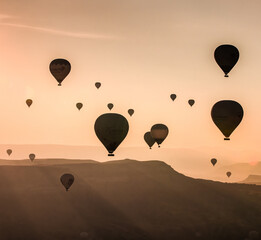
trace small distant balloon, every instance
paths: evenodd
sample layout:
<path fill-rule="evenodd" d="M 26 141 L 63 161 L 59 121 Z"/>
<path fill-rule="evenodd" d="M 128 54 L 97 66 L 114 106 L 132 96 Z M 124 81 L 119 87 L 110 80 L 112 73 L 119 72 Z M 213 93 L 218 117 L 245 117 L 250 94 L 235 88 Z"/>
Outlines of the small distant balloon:
<path fill-rule="evenodd" d="M 217 162 L 217 159 L 213 158 L 212 157 L 211 162 L 214 167 Z"/>
<path fill-rule="evenodd" d="M 159 148 L 160 146 L 160 144 L 164 141 L 167 136 L 169 131 L 167 126 L 163 124 L 156 124 L 152 126 L 151 131 L 150 130 L 151 135 L 157 143 L 158 145 Z"/>
<path fill-rule="evenodd" d="M 77 109 L 80 110 L 81 110 L 81 109 L 83 106 L 83 104 L 79 102 L 79 103 L 76 104 Z"/>
<path fill-rule="evenodd" d="M 101 83 L 100 82 L 96 82 L 95 85 L 95 86 L 98 90 L 101 86 Z"/>
<path fill-rule="evenodd" d="M 27 98 L 26 103 L 29 108 L 31 106 L 33 102 L 32 99 L 28 99 Z"/>
<path fill-rule="evenodd" d="M 32 162 L 35 158 L 35 154 L 31 153 L 30 155 L 29 153 L 29 158 Z"/>
<path fill-rule="evenodd" d="M 133 109 L 129 109 L 128 112 L 131 117 L 134 113 L 134 110 Z"/>
<path fill-rule="evenodd" d="M 113 113 L 109 113 L 99 116 L 97 119 L 94 126 L 95 132 L 98 138 L 107 150 L 109 154 L 107 155 L 110 156 L 114 156 L 114 154 L 113 153 L 125 138 L 127 135 L 129 129 L 129 125 L 127 119 L 123 116 L 119 114 Z"/>
<path fill-rule="evenodd" d="M 51 73 L 57 81 L 58 82 L 58 86 L 61 86 L 62 81 L 65 79 L 70 72 L 71 70 L 71 64 L 65 59 L 55 59 L 50 63 L 49 68 Z"/>
<path fill-rule="evenodd" d="M 155 143 L 155 139 L 152 137 L 150 132 L 146 132 L 144 135 L 144 139 L 148 146 L 149 146 L 150 150 L 151 148 L 154 144 Z"/>
<path fill-rule="evenodd" d="M 170 97 L 172 100 L 173 102 L 176 98 L 176 94 L 171 94 Z"/>
<path fill-rule="evenodd" d="M 11 149 L 7 149 L 6 151 L 9 156 L 12 154 L 12 150 Z"/>
<path fill-rule="evenodd" d="M 231 172 L 227 172 L 226 174 L 228 178 L 233 174 Z"/>
<path fill-rule="evenodd" d="M 193 99 L 189 99 L 188 102 L 191 107 L 194 105 L 195 101 Z"/>
<path fill-rule="evenodd" d="M 110 111 L 112 109 L 114 105 L 111 103 L 110 102 L 107 106 L 109 109 Z"/>
<path fill-rule="evenodd" d="M 230 72 L 237 62 L 239 58 L 239 53 L 238 49 L 235 46 L 231 45 L 226 44 L 222 45 L 219 45 L 221 46 L 217 47 L 214 53 L 214 57 L 216 61 L 219 66 L 223 71 L 225 73 L 225 77 L 228 77 L 228 73 Z"/>
<path fill-rule="evenodd" d="M 224 140 L 230 140 L 230 136 L 234 130 L 235 130 L 242 120 L 244 114 L 242 106 L 238 103 L 234 101 L 230 100 L 223 100 L 214 104 L 211 111 L 211 116 L 213 121 L 225 137 Z"/>
<path fill-rule="evenodd" d="M 66 173 L 67 174 L 63 174 L 60 178 L 61 183 L 62 183 L 66 190 L 67 192 L 73 183 L 74 181 L 74 176 L 72 174 Z"/>

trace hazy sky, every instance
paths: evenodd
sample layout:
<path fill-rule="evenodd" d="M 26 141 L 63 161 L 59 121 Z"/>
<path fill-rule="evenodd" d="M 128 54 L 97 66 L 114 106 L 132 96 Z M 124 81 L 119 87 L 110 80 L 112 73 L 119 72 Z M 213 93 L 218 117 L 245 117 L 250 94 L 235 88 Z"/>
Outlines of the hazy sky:
<path fill-rule="evenodd" d="M 195 148 L 201 146 L 223 148 L 259 150 L 261 139 L 260 82 L 261 30 L 260 0 L 181 0 L 177 1 L 157 0 L 32 0 L 0 0 L 0 107 L 1 111 L 0 144 L 36 144 L 101 145 L 94 132 L 94 122 L 99 115 L 109 111 L 106 106 L 111 101 L 114 105 L 113 111 L 122 114 L 128 119 L 130 126 L 129 134 L 120 147 L 137 146 L 145 146 L 143 135 L 156 123 L 166 124 L 169 128 L 169 135 L 161 147 L 170 148 Z M 245 114 L 241 124 L 232 135 L 230 142 L 223 140 L 223 136 L 212 121 L 210 114 L 211 108 L 218 100 L 236 100 L 243 106 Z M 213 54 L 216 47 L 225 43 L 234 44 L 240 50 L 240 57 L 229 78 L 225 78 L 223 73 L 214 60 Z M 49 71 L 49 63 L 56 58 L 64 58 L 70 60 L 72 67 L 71 72 L 60 87 Z M 34 102 L 30 109 L 25 104 L 26 98 L 31 98 Z M 76 102 L 82 102 L 84 106 L 80 112 L 75 107 Z M 191 108 L 186 101 L 191 98 L 195 99 L 195 105 Z M 132 107 L 136 112 L 131 118 L 126 111 Z M 173 103 L 169 96 L 172 92 L 178 95 Z M 94 85 L 96 81 L 100 81 L 102 85 L 98 91 Z"/>

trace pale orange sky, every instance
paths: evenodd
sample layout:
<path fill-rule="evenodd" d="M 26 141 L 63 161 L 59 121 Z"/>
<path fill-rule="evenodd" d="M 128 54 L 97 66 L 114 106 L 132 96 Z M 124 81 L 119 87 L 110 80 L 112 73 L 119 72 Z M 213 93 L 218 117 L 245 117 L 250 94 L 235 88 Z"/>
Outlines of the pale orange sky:
<path fill-rule="evenodd" d="M 161 146 L 167 148 L 184 148 L 211 147 L 214 156 L 221 149 L 246 150 L 259 151 L 261 139 L 260 114 L 259 107 L 261 103 L 260 91 L 261 87 L 260 75 L 261 35 L 260 29 L 261 17 L 260 12 L 261 4 L 259 0 L 199 1 L 121 0 L 78 1 L 64 0 L 26 0 L 22 1 L 10 0 L 0 0 L 0 107 L 1 111 L 0 144 L 56 144 L 101 146 L 94 132 L 94 122 L 98 116 L 108 111 L 107 104 L 111 101 L 114 105 L 113 111 L 122 114 L 128 119 L 130 126 L 129 134 L 120 147 L 145 146 L 143 135 L 154 123 L 163 123 L 169 127 L 169 135 Z M 239 101 L 244 110 L 244 119 L 232 135 L 230 142 L 224 141 L 223 136 L 212 121 L 210 114 L 212 106 L 218 101 L 223 99 Z M 223 73 L 214 60 L 213 53 L 216 47 L 225 43 L 234 44 L 240 50 L 240 59 L 228 78 L 224 78 Z M 64 58 L 70 61 L 72 68 L 71 72 L 63 82 L 63 86 L 59 87 L 49 71 L 49 63 L 56 58 Z M 34 102 L 30 109 L 25 104 L 26 98 L 31 98 Z M 82 102 L 84 106 L 80 112 L 75 107 L 76 102 Z M 191 108 L 186 101 L 191 98 L 195 99 L 195 105 Z M 103 85 L 98 91 L 93 84 L 99 80 Z M 136 112 L 131 118 L 126 111 L 132 107 Z M 177 94 L 177 98 L 173 103 L 168 96 L 172 93 Z M 216 153 L 213 148 L 217 147 Z"/>

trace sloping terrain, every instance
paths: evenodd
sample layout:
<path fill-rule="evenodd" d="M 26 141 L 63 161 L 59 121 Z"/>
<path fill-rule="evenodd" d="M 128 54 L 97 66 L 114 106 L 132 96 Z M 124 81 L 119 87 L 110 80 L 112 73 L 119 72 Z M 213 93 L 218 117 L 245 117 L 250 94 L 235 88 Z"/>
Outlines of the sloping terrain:
<path fill-rule="evenodd" d="M 249 231 L 261 231 L 261 187 L 252 185 L 240 184 L 229 184 L 189 178 L 175 171 L 165 163 L 158 161 L 141 162 L 129 160 L 100 163 L 94 162 L 59 164 L 52 164 L 24 166 L 0 166 L 0 173 L 0 239 L 20 240 L 43 239 L 49 240 L 60 239 L 66 240 L 80 239 L 80 232 L 88 232 L 86 239 L 109 240 L 142 240 L 203 239 L 208 240 L 243 239 L 248 236 Z M 72 173 L 76 180 L 67 193 L 60 181 L 60 176 L 65 173 Z"/>

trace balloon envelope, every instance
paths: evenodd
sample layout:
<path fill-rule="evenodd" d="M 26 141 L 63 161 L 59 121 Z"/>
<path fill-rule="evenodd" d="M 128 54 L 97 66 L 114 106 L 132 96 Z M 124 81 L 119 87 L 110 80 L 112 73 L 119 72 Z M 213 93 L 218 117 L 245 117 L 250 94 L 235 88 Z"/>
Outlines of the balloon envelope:
<path fill-rule="evenodd" d="M 33 101 L 31 99 L 27 99 L 26 102 L 27 106 L 30 107 L 32 105 Z"/>
<path fill-rule="evenodd" d="M 77 103 L 76 106 L 79 111 L 83 106 L 83 104 L 81 103 Z"/>
<path fill-rule="evenodd" d="M 109 109 L 110 111 L 112 109 L 114 105 L 111 103 L 110 102 L 107 106 Z"/>
<path fill-rule="evenodd" d="M 100 115 L 97 119 L 94 126 L 95 132 L 98 138 L 109 152 L 108 156 L 114 156 L 113 152 L 114 152 L 127 135 L 129 129 L 129 125 L 127 119 L 121 115 L 120 114 L 110 113 Z"/>
<path fill-rule="evenodd" d="M 146 143 L 147 143 L 150 148 L 151 150 L 151 148 L 154 144 L 155 143 L 155 139 L 152 137 L 150 132 L 146 132 L 144 135 L 144 139 Z"/>
<path fill-rule="evenodd" d="M 235 46 L 226 44 L 225 45 L 221 45 L 215 49 L 214 56 L 217 63 L 223 71 L 225 73 L 225 77 L 228 77 L 228 74 L 235 65 L 237 62 L 239 58 L 239 52 L 237 48 Z"/>
<path fill-rule="evenodd" d="M 29 158 L 32 162 L 35 158 L 35 154 L 31 153 L 30 155 L 29 153 Z"/>
<path fill-rule="evenodd" d="M 232 173 L 230 172 L 228 172 L 226 173 L 227 177 L 230 177 Z"/>
<path fill-rule="evenodd" d="M 152 126 L 151 131 L 150 130 L 151 135 L 157 143 L 160 148 L 160 144 L 164 141 L 167 136 L 169 131 L 168 130 L 167 126 L 163 124 L 156 124 Z"/>
<path fill-rule="evenodd" d="M 131 117 L 134 113 L 134 110 L 133 109 L 129 109 L 128 112 Z"/>
<path fill-rule="evenodd" d="M 170 97 L 172 100 L 173 102 L 176 98 L 176 94 L 171 94 Z"/>
<path fill-rule="evenodd" d="M 229 138 L 232 133 L 240 123 L 242 121 L 243 115 L 243 110 L 242 106 L 238 103 L 234 101 L 230 100 L 223 100 L 218 102 L 212 107 L 211 114 L 212 119 L 216 126 L 218 127 L 225 137 L 224 140 L 230 140 Z"/>
<path fill-rule="evenodd" d="M 95 85 L 98 90 L 101 86 L 101 83 L 100 82 L 96 82 Z"/>
<path fill-rule="evenodd" d="M 9 156 L 12 154 L 12 150 L 11 149 L 7 149 L 7 151 L 6 151 Z"/>
<path fill-rule="evenodd" d="M 57 81 L 59 83 L 58 86 L 61 86 L 62 81 L 63 81 L 70 72 L 71 70 L 71 64 L 65 59 L 55 59 L 50 63 L 49 68 L 51 73 Z"/>
<path fill-rule="evenodd" d="M 193 99 L 189 99 L 188 102 L 191 107 L 194 105 L 195 101 Z"/>
<path fill-rule="evenodd" d="M 66 173 L 67 174 L 63 174 L 60 178 L 61 183 L 62 183 L 66 190 L 67 192 L 69 188 L 70 188 L 74 181 L 74 176 L 72 174 Z"/>
<path fill-rule="evenodd" d="M 214 167 L 217 162 L 217 159 L 213 158 L 212 157 L 211 162 Z"/>

